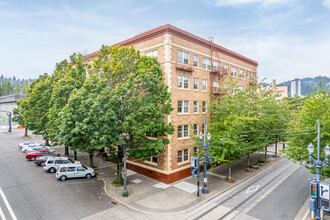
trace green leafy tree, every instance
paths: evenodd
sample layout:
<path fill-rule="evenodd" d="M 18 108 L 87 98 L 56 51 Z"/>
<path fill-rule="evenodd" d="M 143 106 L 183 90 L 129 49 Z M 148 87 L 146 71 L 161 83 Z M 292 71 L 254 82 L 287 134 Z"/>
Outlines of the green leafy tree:
<path fill-rule="evenodd" d="M 60 142 L 65 144 L 74 150 L 78 150 L 82 152 L 88 152 L 90 155 L 90 165 L 93 166 L 93 153 L 105 146 L 95 145 L 95 141 L 99 138 L 98 133 L 100 132 L 98 128 L 90 124 L 91 120 L 89 119 L 92 106 L 93 106 L 98 95 L 102 90 L 105 86 L 101 84 L 100 80 L 96 77 L 92 76 L 86 81 L 81 89 L 75 89 L 69 99 L 67 103 L 60 113 L 61 124 L 59 130 Z"/>
<path fill-rule="evenodd" d="M 49 145 L 48 137 L 46 130 L 46 126 L 48 122 L 48 118 L 49 104 L 52 92 L 53 86 L 53 82 L 51 77 L 46 74 L 42 74 L 37 80 L 32 83 L 27 95 L 26 102 L 23 115 L 25 124 L 29 130 L 32 130 L 34 134 L 42 135 L 45 140 L 45 145 Z"/>
<path fill-rule="evenodd" d="M 14 91 L 15 91 L 15 94 L 20 94 L 21 93 L 21 89 L 19 84 L 17 84 Z"/>
<path fill-rule="evenodd" d="M 28 81 L 25 81 L 22 89 L 22 94 L 27 94 L 29 89 L 29 85 Z"/>
<path fill-rule="evenodd" d="M 323 149 L 327 144 L 330 144 L 330 95 L 329 91 L 323 90 L 320 85 L 317 93 L 315 88 L 313 95 L 308 95 L 306 100 L 304 104 L 299 112 L 296 116 L 295 120 L 292 120 L 290 128 L 288 134 L 288 139 L 290 143 L 288 147 L 284 150 L 285 156 L 291 159 L 295 162 L 301 162 L 305 161 L 309 162 L 309 156 L 307 148 L 311 142 L 316 148 L 317 144 L 317 122 L 321 120 L 321 159 L 324 159 L 325 157 Z M 330 168 L 322 168 L 322 176 L 330 177 Z M 314 158 L 318 157 L 315 150 L 314 152 Z M 315 167 L 309 167 L 314 171 L 315 171 Z"/>
<path fill-rule="evenodd" d="M 13 109 L 13 121 L 17 122 L 20 125 L 25 127 L 25 132 L 24 136 L 27 136 L 28 134 L 28 130 L 26 126 L 25 125 L 24 116 L 24 112 L 26 108 L 27 107 L 25 107 L 27 103 L 26 103 L 25 99 L 20 99 L 17 103 L 17 107 Z"/>
<path fill-rule="evenodd" d="M 106 82 L 107 86 L 111 91 L 111 96 L 112 110 L 117 118 L 116 127 L 116 132 L 111 132 L 115 136 L 103 143 L 108 147 L 114 147 L 118 146 L 118 139 L 120 134 L 129 133 L 131 138 L 129 146 L 129 155 L 134 158 L 145 159 L 164 151 L 164 145 L 170 143 L 166 136 L 174 132 L 173 126 L 167 123 L 165 118 L 172 111 L 171 100 L 171 95 L 168 91 L 168 87 L 163 82 L 163 77 L 162 70 L 156 59 L 142 56 L 132 47 L 109 47 L 103 46 L 97 59 L 93 60 L 93 64 L 89 72 L 92 75 L 96 75 Z M 121 163 L 120 152 L 112 155 Z M 102 133 L 102 140 L 106 140 L 107 133 Z M 117 171 L 118 175 L 117 180 L 119 181 L 121 177 L 121 172 Z M 152 139 L 148 135 L 153 137 Z"/>
<path fill-rule="evenodd" d="M 50 140 L 54 143 L 60 143 L 59 129 L 61 125 L 61 120 L 59 116 L 60 111 L 62 110 L 67 103 L 72 91 L 75 89 L 81 88 L 86 78 L 86 64 L 84 64 L 82 55 L 73 54 L 75 55 L 71 56 L 73 65 L 67 63 L 66 59 L 59 64 L 58 63 L 55 72 L 59 79 L 54 86 L 54 87 L 50 101 L 50 107 L 48 116 L 49 120 L 47 126 L 47 132 Z M 65 155 L 69 155 L 68 147 L 69 146 L 65 145 Z"/>

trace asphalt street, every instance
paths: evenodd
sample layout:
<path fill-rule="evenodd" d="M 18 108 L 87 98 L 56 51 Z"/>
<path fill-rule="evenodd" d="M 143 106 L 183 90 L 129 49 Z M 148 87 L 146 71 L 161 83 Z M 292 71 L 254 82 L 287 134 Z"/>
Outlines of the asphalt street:
<path fill-rule="evenodd" d="M 22 132 L 14 129 L 11 134 L 2 129 L 0 131 L 0 154 L 1 158 L 0 163 L 0 218 L 6 219 L 79 219 L 110 208 L 115 206 L 102 189 L 104 185 L 103 181 L 96 178 L 88 179 L 71 179 L 64 182 L 59 181 L 55 178 L 55 174 L 48 173 L 39 166 L 35 166 L 33 162 L 25 160 L 25 154 L 20 152 L 18 148 L 18 143 L 23 142 Z"/>
<path fill-rule="evenodd" d="M 247 214 L 254 217 L 258 219 L 277 220 L 290 220 L 294 218 L 298 212 L 309 195 L 309 178 L 313 177 L 305 167 L 302 166 L 297 170 L 283 182 L 274 190 L 266 197 L 253 208 Z"/>
<path fill-rule="evenodd" d="M 307 198 L 309 194 L 309 182 L 313 175 L 304 167 L 293 163 L 286 159 L 282 159 L 282 160 L 259 175 L 243 183 L 242 185 L 214 198 L 208 203 L 210 204 L 206 210 L 195 215 L 192 219 L 216 219 L 227 220 L 231 219 L 240 220 L 292 220 L 297 214 Z"/>

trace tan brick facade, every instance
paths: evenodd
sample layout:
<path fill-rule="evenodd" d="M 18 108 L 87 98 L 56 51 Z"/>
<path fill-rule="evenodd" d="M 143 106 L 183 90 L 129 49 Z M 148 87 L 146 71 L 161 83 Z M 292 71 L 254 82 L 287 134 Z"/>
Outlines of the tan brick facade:
<path fill-rule="evenodd" d="M 203 113 L 202 103 L 206 101 L 206 110 L 213 88 L 213 83 L 219 80 L 220 90 L 224 87 L 226 83 L 236 82 L 238 89 L 245 86 L 257 78 L 257 62 L 233 52 L 211 42 L 200 38 L 170 25 L 165 25 L 132 38 L 115 45 L 132 45 L 144 55 L 152 54 L 153 51 L 157 51 L 157 59 L 161 65 L 164 75 L 164 82 L 169 86 L 169 90 L 172 94 L 172 105 L 174 109 L 168 117 L 167 122 L 172 123 L 175 128 L 175 133 L 168 136 L 170 143 L 165 149 L 164 153 L 159 154 L 157 158 L 157 164 L 151 161 L 128 160 L 129 168 L 164 182 L 169 183 L 189 175 L 190 171 L 190 158 L 194 151 L 194 145 L 196 141 L 192 139 L 194 125 L 196 124 L 198 128 L 197 134 L 202 131 L 203 119 L 207 115 L 207 111 Z M 207 68 L 203 68 L 203 58 L 210 60 L 211 68 L 214 61 L 220 63 L 220 69 L 224 69 L 226 64 L 228 68 L 228 75 L 223 75 L 224 72 L 211 73 Z M 182 101 L 182 113 L 178 113 L 178 101 Z M 182 52 L 182 63 L 178 62 L 178 50 Z M 184 53 L 188 53 L 188 63 L 184 65 Z M 236 77 L 231 75 L 231 68 L 236 68 Z M 179 76 L 182 77 L 182 88 L 178 87 Z M 197 66 L 194 66 L 194 56 L 198 56 Z M 182 130 L 182 137 L 178 139 L 178 129 Z M 198 79 L 197 89 L 194 88 L 194 79 Z M 197 108 L 197 112 L 194 112 L 194 101 L 198 103 Z M 203 79 L 206 83 L 206 91 L 203 90 Z M 96 56 L 98 51 L 88 56 L 92 57 Z M 244 75 L 244 79 L 240 76 L 241 70 Z M 178 160 L 178 151 L 181 151 L 180 157 Z M 185 133 L 188 125 L 188 135 Z M 186 154 L 188 149 L 188 157 Z M 250 79 L 252 73 L 252 79 Z"/>

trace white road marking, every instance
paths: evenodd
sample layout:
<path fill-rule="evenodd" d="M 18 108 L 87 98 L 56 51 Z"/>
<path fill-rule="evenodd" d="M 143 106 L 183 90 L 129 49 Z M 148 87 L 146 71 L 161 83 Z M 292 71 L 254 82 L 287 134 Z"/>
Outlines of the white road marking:
<path fill-rule="evenodd" d="M 0 215 L 2 220 L 6 220 L 6 218 L 0 206 Z"/>
<path fill-rule="evenodd" d="M 3 191 L 0 187 L 0 194 L 2 197 L 9 212 L 13 220 L 17 220 L 17 219 L 7 199 L 4 193 L 3 192 Z"/>
<path fill-rule="evenodd" d="M 259 185 L 254 185 L 256 186 L 252 186 L 248 188 L 246 192 L 247 194 L 253 192 L 257 191 L 259 187 Z"/>

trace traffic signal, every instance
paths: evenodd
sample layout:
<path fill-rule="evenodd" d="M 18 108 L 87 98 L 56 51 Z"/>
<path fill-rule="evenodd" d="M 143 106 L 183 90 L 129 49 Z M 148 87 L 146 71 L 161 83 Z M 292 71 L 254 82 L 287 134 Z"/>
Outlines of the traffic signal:
<path fill-rule="evenodd" d="M 317 187 L 317 183 L 315 182 L 311 182 L 310 185 L 310 197 L 315 198 L 317 198 L 318 188 Z"/>

